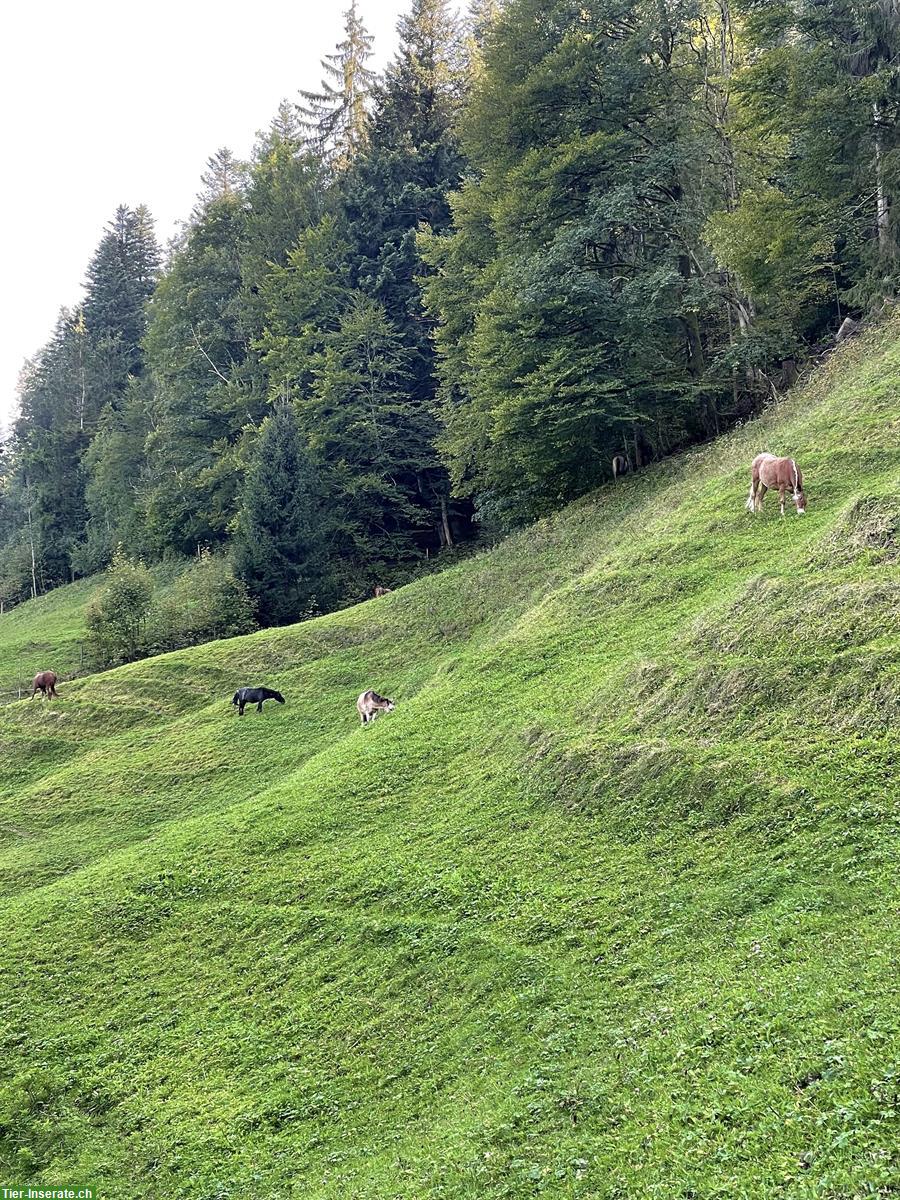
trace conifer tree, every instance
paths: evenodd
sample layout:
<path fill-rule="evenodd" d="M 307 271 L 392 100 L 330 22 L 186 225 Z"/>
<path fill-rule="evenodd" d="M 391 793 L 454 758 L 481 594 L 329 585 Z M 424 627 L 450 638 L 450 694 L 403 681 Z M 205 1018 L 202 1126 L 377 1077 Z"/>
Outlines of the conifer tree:
<path fill-rule="evenodd" d="M 338 184 L 349 258 L 352 285 L 382 307 L 404 350 L 405 374 L 404 392 L 409 426 L 420 429 L 430 425 L 430 443 L 433 447 L 438 432 L 434 411 L 437 386 L 431 322 L 422 307 L 420 277 L 428 272 L 416 244 L 417 231 L 422 225 L 440 233 L 450 224 L 449 194 L 461 178 L 463 163 L 454 128 L 460 106 L 462 47 L 460 33 L 445 0 L 414 0 L 411 11 L 398 22 L 399 48 L 378 89 L 368 145 Z M 442 544 L 453 540 L 449 509 L 449 482 L 433 448 L 430 464 L 421 464 L 418 505 L 431 508 Z"/>
<path fill-rule="evenodd" d="M 198 546 L 213 546 L 226 540 L 229 522 L 235 518 L 240 481 L 236 452 L 243 427 L 259 421 L 266 397 L 256 391 L 253 371 L 248 364 L 247 333 L 242 324 L 241 291 L 241 248 L 247 219 L 242 195 L 232 192 L 210 201 L 187 232 L 154 296 L 145 344 L 147 364 L 154 385 L 153 428 L 148 440 L 147 532 L 159 554 L 167 549 L 192 555 Z"/>
<path fill-rule="evenodd" d="M 353 560 L 358 572 L 372 571 L 375 564 L 393 564 L 416 552 L 417 538 L 431 529 L 436 497 L 424 491 L 424 481 L 434 468 L 433 422 L 429 413 L 409 404 L 406 364 L 408 357 L 402 338 L 376 302 L 355 294 L 316 360 L 315 377 L 307 397 L 298 402 L 299 415 L 329 495 L 342 555 Z"/>
<path fill-rule="evenodd" d="M 301 91 L 302 104 L 298 108 L 304 129 L 310 141 L 327 160 L 340 170 L 349 164 L 365 143 L 368 123 L 367 106 L 376 75 L 366 65 L 371 57 L 373 40 L 357 13 L 356 0 L 351 0 L 350 8 L 344 14 L 344 39 L 337 45 L 335 54 L 328 55 L 320 62 L 325 73 L 320 92 Z"/>
<path fill-rule="evenodd" d="M 143 205 L 134 211 L 121 205 L 109 225 L 88 267 L 83 315 L 84 323 L 92 348 L 103 361 L 97 364 L 98 372 L 103 372 L 104 402 L 122 394 L 128 375 L 140 372 L 142 360 L 141 344 L 146 328 L 146 308 L 158 277 L 160 254 L 149 212 Z"/>
<path fill-rule="evenodd" d="M 321 220 L 327 205 L 321 165 L 305 140 L 295 106 L 283 100 L 268 130 L 258 138 L 247 183 L 245 225 L 240 251 L 242 324 L 251 347 L 251 356 L 258 386 L 264 390 L 267 385 L 264 371 L 252 347 L 263 336 L 266 317 L 264 292 L 271 273 L 284 267 L 289 255 L 307 230 Z"/>
<path fill-rule="evenodd" d="M 278 624 L 297 620 L 320 605 L 326 598 L 324 525 L 314 470 L 305 450 L 294 411 L 288 403 L 281 402 L 263 423 L 247 469 L 234 547 L 235 568 L 255 600 L 260 621 L 264 624 Z"/>
<path fill-rule="evenodd" d="M 232 199 L 240 196 L 246 183 L 247 168 L 246 164 L 237 159 L 228 147 L 222 147 L 207 160 L 206 168 L 201 177 L 202 188 L 198 195 L 193 214 L 195 220 L 199 220 L 210 204 L 223 199 Z"/>
<path fill-rule="evenodd" d="M 19 394 L 20 412 L 14 427 L 15 485 L 22 495 L 21 511 L 27 522 L 28 541 L 33 557 L 35 591 L 43 591 L 72 579 L 71 559 L 85 525 L 84 482 L 81 461 L 92 431 L 93 415 L 86 421 L 84 405 L 84 337 L 78 314 L 62 309 L 51 340 L 22 374 Z"/>

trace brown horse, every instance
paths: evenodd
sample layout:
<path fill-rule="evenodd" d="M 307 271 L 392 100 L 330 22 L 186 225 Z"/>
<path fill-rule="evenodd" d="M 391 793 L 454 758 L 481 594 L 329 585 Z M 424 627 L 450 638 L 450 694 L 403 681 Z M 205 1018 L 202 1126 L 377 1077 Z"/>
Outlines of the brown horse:
<path fill-rule="evenodd" d="M 56 673 L 52 671 L 44 671 L 39 673 L 34 677 L 32 686 L 33 688 L 30 699 L 33 700 L 34 696 L 39 689 L 46 700 L 55 697 L 59 698 L 55 686 L 58 681 L 58 677 Z"/>
<path fill-rule="evenodd" d="M 761 512 L 764 493 L 769 489 L 778 490 L 780 498 L 780 513 L 784 517 L 786 493 L 790 488 L 798 515 L 804 515 L 806 508 L 806 498 L 803 488 L 803 475 L 793 458 L 780 458 L 768 453 L 761 453 L 753 460 L 751 474 L 751 485 L 746 507 L 751 511 Z"/>
<path fill-rule="evenodd" d="M 380 585 L 374 587 L 374 598 L 380 598 L 390 593 L 392 589 Z"/>
<path fill-rule="evenodd" d="M 619 453 L 614 456 L 611 463 L 612 473 L 615 480 L 631 471 L 631 464 L 627 454 Z"/>

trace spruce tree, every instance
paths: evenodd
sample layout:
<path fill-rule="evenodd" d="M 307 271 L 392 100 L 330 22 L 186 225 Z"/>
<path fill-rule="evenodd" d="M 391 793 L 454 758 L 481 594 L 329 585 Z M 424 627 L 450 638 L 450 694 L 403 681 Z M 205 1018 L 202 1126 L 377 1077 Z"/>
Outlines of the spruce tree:
<path fill-rule="evenodd" d="M 241 305 L 241 254 L 247 214 L 242 196 L 232 192 L 211 201 L 187 231 L 158 286 L 151 309 L 144 349 L 153 386 L 153 429 L 148 438 L 147 532 L 157 552 L 195 553 L 198 546 L 215 545 L 227 540 L 229 524 L 235 516 L 240 486 L 238 447 L 243 427 L 257 423 L 264 411 L 265 395 L 258 391 L 252 364 L 248 360 L 248 343 Z"/>
<path fill-rule="evenodd" d="M 251 347 L 251 358 L 257 386 L 264 390 L 267 385 L 265 368 L 259 363 L 254 344 L 263 337 L 266 323 L 265 292 L 270 275 L 284 267 L 290 254 L 308 229 L 320 221 L 327 205 L 322 167 L 304 138 L 295 106 L 283 100 L 267 131 L 259 137 L 255 148 L 247 185 L 245 223 L 240 249 L 241 291 L 241 322 Z"/>
<path fill-rule="evenodd" d="M 237 159 L 229 147 L 222 147 L 207 160 L 206 168 L 201 177 L 202 188 L 198 194 L 193 214 L 194 220 L 199 220 L 210 205 L 220 200 L 240 197 L 246 184 L 247 170 L 246 164 Z"/>
<path fill-rule="evenodd" d="M 21 511 L 27 524 L 27 537 L 34 561 L 34 586 L 38 592 L 72 580 L 72 559 L 86 522 L 82 458 L 91 434 L 95 413 L 85 413 L 84 386 L 84 333 L 79 314 L 62 309 L 51 340 L 22 374 L 19 393 L 20 409 L 14 428 L 14 487 L 22 496 Z"/>
<path fill-rule="evenodd" d="M 264 421 L 248 465 L 234 546 L 235 568 L 255 600 L 260 621 L 265 625 L 293 622 L 318 607 L 326 598 L 324 526 L 315 474 L 305 450 L 294 411 L 288 403 L 279 403 Z"/>
<path fill-rule="evenodd" d="M 342 555 L 352 559 L 357 573 L 365 574 L 415 555 L 419 538 L 426 542 L 435 522 L 433 512 L 436 496 L 423 494 L 424 482 L 434 468 L 433 423 L 429 413 L 409 405 L 408 351 L 380 305 L 356 294 L 343 314 L 337 329 L 326 337 L 324 348 L 316 360 L 315 377 L 307 397 L 298 401 L 298 412 L 329 495 Z"/>
<path fill-rule="evenodd" d="M 122 371 L 126 374 L 139 371 L 141 363 L 141 343 L 146 327 L 146 306 L 151 296 L 158 276 L 160 256 L 149 211 L 143 205 L 135 211 L 121 205 L 109 225 L 88 267 L 83 315 L 87 331 L 93 344 L 119 356 Z"/>
<path fill-rule="evenodd" d="M 368 145 L 338 183 L 343 225 L 348 243 L 351 281 L 357 290 L 382 307 L 404 351 L 406 421 L 411 428 L 429 428 L 430 461 L 419 470 L 417 508 L 430 509 L 442 544 L 453 540 L 449 508 L 449 483 L 434 446 L 439 431 L 435 415 L 436 380 L 433 324 L 422 307 L 420 279 L 428 271 L 415 242 L 420 226 L 442 233 L 450 224 L 449 192 L 460 183 L 463 161 L 454 129 L 460 108 L 462 49 L 460 32 L 444 0 L 415 0 L 411 10 L 398 24 L 400 46 L 378 89 Z"/>
<path fill-rule="evenodd" d="M 307 136 L 323 157 L 339 170 L 347 167 L 365 143 L 368 123 L 367 104 L 375 79 L 375 73 L 366 65 L 372 55 L 373 39 L 357 14 L 356 0 L 351 0 L 350 8 L 344 14 L 344 39 L 337 45 L 335 53 L 325 57 L 320 63 L 325 73 L 320 92 L 301 91 L 302 104 L 298 108 Z"/>

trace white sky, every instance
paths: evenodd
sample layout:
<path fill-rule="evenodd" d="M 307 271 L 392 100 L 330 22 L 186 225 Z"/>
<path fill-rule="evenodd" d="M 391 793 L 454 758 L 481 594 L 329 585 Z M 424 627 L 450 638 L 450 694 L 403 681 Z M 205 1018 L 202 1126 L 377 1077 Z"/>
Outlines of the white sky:
<path fill-rule="evenodd" d="M 117 205 L 149 205 L 162 245 L 190 213 L 207 157 L 224 144 L 240 156 L 248 156 L 257 131 L 267 126 L 282 98 L 296 99 L 299 88 L 318 88 L 322 73 L 318 62 L 340 38 L 347 0 L 253 0 L 159 0 L 143 6 L 116 0 L 11 0 L 4 8 L 4 53 L 0 71 L 0 124 L 6 180 L 0 203 L 3 281 L 0 315 L 0 429 L 14 411 L 16 382 L 21 365 L 48 339 L 59 307 L 78 303 L 86 265 Z M 375 40 L 375 66 L 380 67 L 394 53 L 396 17 L 407 7 L 406 0 L 359 0 L 359 12 Z"/>

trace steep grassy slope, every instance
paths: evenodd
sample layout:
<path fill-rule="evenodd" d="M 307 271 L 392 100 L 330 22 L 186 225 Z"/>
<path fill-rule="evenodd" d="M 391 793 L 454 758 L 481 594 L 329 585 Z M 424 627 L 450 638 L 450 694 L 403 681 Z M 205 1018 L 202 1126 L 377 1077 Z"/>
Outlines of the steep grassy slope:
<path fill-rule="evenodd" d="M 2 937 L 0 1175 L 43 1182 L 94 1181 L 108 1197 L 361 1197 L 850 1198 L 899 1195 L 897 955 L 897 732 L 900 703 L 900 334 L 892 327 L 844 351 L 776 412 L 712 447 L 603 491 L 454 571 L 316 622 L 167 656 L 70 685 L 59 705 L 12 705 L 0 714 Z M 743 508 L 749 459 L 762 447 L 798 455 L 808 477 L 809 515 L 751 517 Z M 244 681 L 279 685 L 289 704 L 237 719 L 227 700 Z M 368 685 L 396 698 L 397 712 L 361 730 L 353 700 Z"/>
<path fill-rule="evenodd" d="M 0 615 L 0 703 L 15 697 L 17 689 L 27 687 L 37 671 L 54 668 L 60 676 L 68 677 L 78 672 L 81 662 L 81 649 L 85 636 L 84 609 L 97 585 L 96 580 L 85 580 L 58 589 L 22 604 Z"/>

